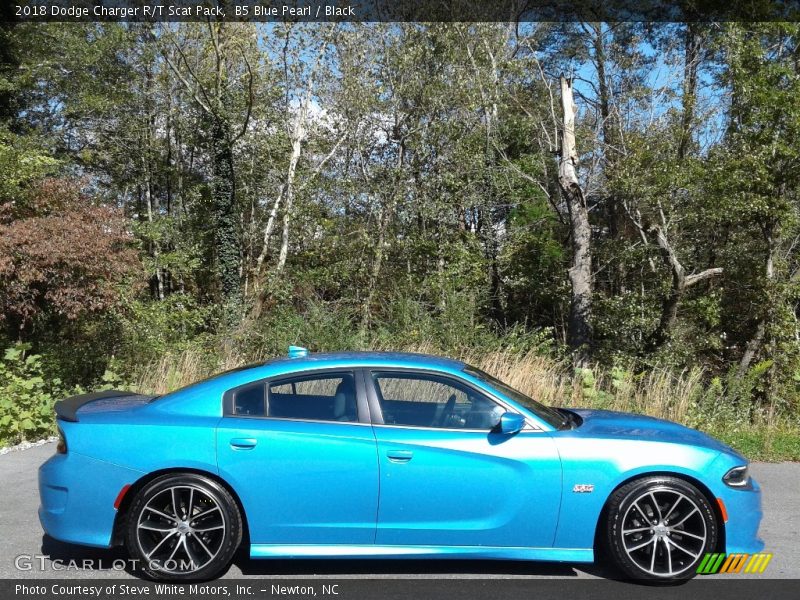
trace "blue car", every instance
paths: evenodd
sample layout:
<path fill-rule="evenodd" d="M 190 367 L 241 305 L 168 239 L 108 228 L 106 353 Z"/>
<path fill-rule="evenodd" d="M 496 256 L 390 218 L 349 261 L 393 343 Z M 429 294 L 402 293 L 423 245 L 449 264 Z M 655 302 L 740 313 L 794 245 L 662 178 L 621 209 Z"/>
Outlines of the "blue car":
<path fill-rule="evenodd" d="M 39 468 L 40 520 L 46 533 L 61 541 L 97 547 L 125 545 L 138 570 L 152 578 L 183 580 L 211 579 L 224 571 L 243 543 L 252 558 L 463 558 L 590 562 L 603 558 L 631 579 L 689 579 L 706 552 L 755 553 L 764 547 L 757 535 L 761 514 L 759 485 L 748 475 L 748 463 L 739 453 L 701 432 L 651 417 L 597 410 L 565 410 L 546 407 L 478 369 L 453 359 L 402 353 L 314 353 L 292 346 L 288 357 L 233 370 L 158 398 L 111 391 L 72 397 L 56 404 L 60 439 L 56 454 Z"/>

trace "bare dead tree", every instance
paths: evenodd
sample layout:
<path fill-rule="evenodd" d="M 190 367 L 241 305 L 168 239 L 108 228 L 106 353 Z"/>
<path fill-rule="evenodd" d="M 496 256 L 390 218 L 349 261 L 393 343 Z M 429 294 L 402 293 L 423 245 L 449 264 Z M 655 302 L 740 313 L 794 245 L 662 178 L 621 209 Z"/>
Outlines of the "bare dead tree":
<path fill-rule="evenodd" d="M 592 338 L 591 316 L 593 289 L 591 243 L 591 231 L 587 203 L 577 175 L 578 158 L 575 142 L 575 121 L 576 107 L 573 100 L 572 81 L 562 75 L 560 79 L 563 125 L 559 155 L 559 185 L 568 209 L 572 246 L 572 263 L 568 273 L 572 289 L 568 333 L 568 343 L 575 353 L 575 364 L 582 367 L 588 361 Z"/>

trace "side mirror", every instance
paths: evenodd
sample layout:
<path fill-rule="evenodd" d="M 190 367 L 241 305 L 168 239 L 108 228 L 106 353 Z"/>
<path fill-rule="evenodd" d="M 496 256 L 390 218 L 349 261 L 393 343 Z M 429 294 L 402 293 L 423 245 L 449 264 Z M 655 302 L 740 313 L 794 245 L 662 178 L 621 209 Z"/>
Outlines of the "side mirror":
<path fill-rule="evenodd" d="M 506 412 L 501 415 L 499 425 L 499 429 L 501 433 L 509 435 L 517 433 L 522 430 L 526 422 L 524 417 L 518 413 Z"/>

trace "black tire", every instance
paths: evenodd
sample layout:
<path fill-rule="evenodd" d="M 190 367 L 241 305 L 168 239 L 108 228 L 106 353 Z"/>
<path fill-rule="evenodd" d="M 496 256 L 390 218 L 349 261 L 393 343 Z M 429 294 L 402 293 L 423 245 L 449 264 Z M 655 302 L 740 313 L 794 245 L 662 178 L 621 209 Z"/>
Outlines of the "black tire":
<path fill-rule="evenodd" d="M 241 515 L 235 500 L 223 485 L 205 476 L 191 473 L 174 473 L 159 477 L 148 483 L 136 494 L 127 513 L 125 544 L 137 571 L 155 580 L 200 581 L 215 578 L 227 568 L 241 544 L 243 527 Z"/>
<path fill-rule="evenodd" d="M 652 476 L 635 480 L 619 488 L 608 500 L 601 548 L 608 553 L 612 563 L 626 578 L 653 581 L 682 581 L 692 578 L 704 555 L 715 550 L 719 535 L 717 518 L 707 497 L 694 486 L 682 479 L 665 476 Z"/>

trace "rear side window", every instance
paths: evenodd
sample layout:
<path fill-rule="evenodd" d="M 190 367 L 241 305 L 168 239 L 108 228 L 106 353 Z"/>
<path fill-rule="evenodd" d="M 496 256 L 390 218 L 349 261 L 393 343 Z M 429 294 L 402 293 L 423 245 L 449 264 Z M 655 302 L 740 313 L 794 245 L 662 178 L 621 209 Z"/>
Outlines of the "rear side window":
<path fill-rule="evenodd" d="M 321 374 L 301 376 L 270 382 L 268 389 L 268 417 L 348 422 L 358 421 L 355 383 L 353 373 L 325 373 Z"/>
<path fill-rule="evenodd" d="M 301 375 L 248 385 L 229 391 L 226 395 L 228 399 L 227 410 L 238 416 L 254 416 L 302 420 L 349 422 L 358 422 L 357 400 L 354 376 L 352 372 L 326 372 L 322 373 Z"/>
<path fill-rule="evenodd" d="M 238 389 L 234 392 L 233 397 L 234 412 L 236 415 L 251 416 L 264 416 L 265 412 L 265 406 L 264 383 L 254 385 Z"/>

